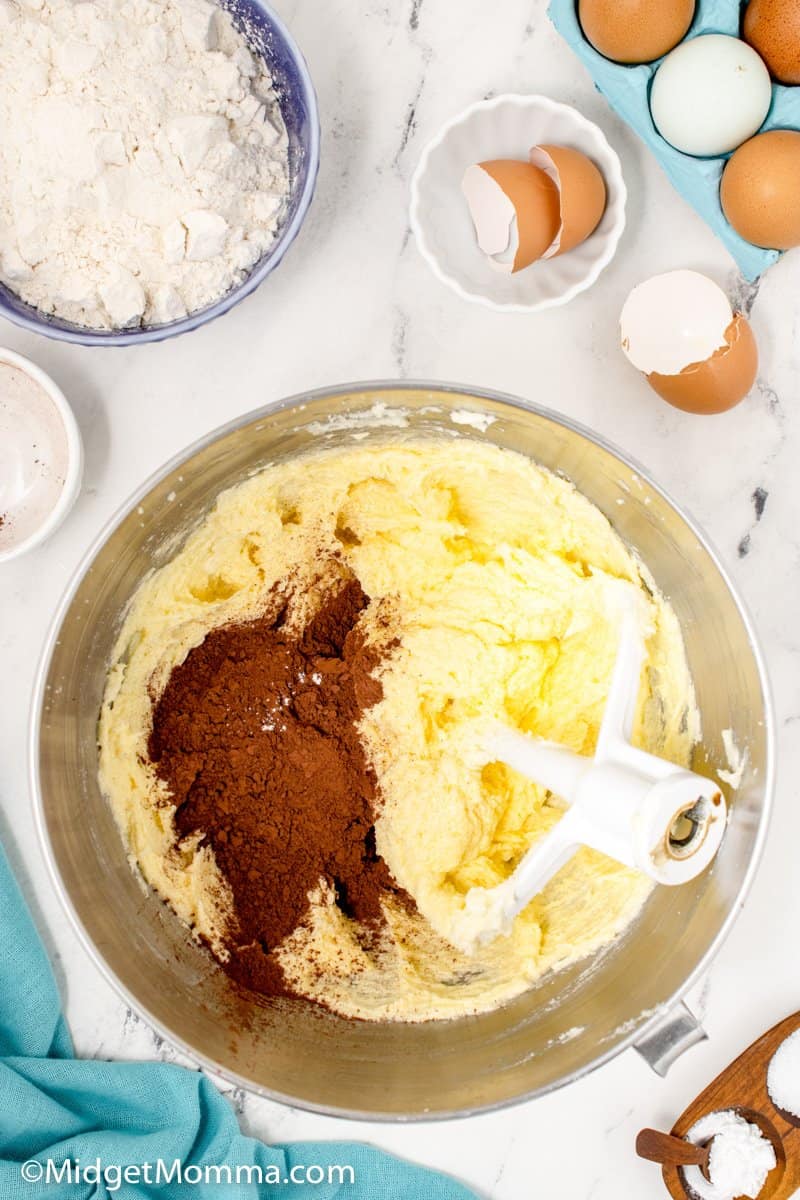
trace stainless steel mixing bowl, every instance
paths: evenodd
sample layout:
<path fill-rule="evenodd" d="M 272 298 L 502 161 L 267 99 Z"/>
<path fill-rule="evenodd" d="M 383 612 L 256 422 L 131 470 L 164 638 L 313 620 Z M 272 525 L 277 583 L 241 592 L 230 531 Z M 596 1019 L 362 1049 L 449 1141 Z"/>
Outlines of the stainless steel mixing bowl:
<path fill-rule="evenodd" d="M 583 428 L 543 410 L 503 396 L 439 385 L 387 384 L 332 389 L 304 396 L 240 419 L 169 463 L 135 495 L 90 552 L 58 613 L 41 667 L 32 724 L 31 766 L 42 837 L 57 887 L 94 959 L 134 1009 L 202 1064 L 250 1089 L 308 1108 L 353 1117 L 408 1119 L 466 1114 L 546 1092 L 579 1077 L 633 1043 L 662 1071 L 680 1047 L 701 1036 L 679 999 L 707 965 L 733 921 L 756 868 L 772 793 L 773 725 L 765 673 L 752 628 L 722 566 L 698 529 L 638 467 Z M 225 976 L 155 895 L 147 893 L 130 868 L 118 830 L 97 785 L 96 727 L 107 665 L 125 607 L 145 574 L 169 558 L 218 493 L 268 463 L 315 447 L 433 435 L 471 437 L 512 448 L 569 477 L 606 515 L 648 566 L 682 622 L 705 734 L 693 766 L 704 773 L 727 765 L 721 734 L 728 728 L 749 757 L 720 855 L 709 874 L 679 889 L 658 888 L 632 929 L 608 953 L 553 976 L 506 1007 L 481 1017 L 417 1025 L 370 1024 L 343 1020 L 301 1003 L 256 1003 L 236 995 Z"/>

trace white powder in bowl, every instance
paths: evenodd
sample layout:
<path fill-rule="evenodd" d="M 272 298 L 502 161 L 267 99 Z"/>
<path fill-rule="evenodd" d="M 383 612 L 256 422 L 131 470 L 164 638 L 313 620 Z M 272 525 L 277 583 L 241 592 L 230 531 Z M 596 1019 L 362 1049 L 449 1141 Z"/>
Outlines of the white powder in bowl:
<path fill-rule="evenodd" d="M 711 1112 L 695 1124 L 688 1132 L 687 1139 L 700 1145 L 710 1141 L 709 1179 L 705 1178 L 699 1167 L 682 1168 L 683 1177 L 692 1194 L 702 1200 L 735 1200 L 739 1197 L 749 1197 L 756 1200 L 763 1188 L 769 1173 L 776 1165 L 777 1161 L 773 1145 L 764 1135 L 759 1127 L 734 1111 Z"/>
<path fill-rule="evenodd" d="M 0 361 L 0 553 L 11 550 L 35 534 L 56 507 L 64 488 L 69 462 L 69 451 L 67 433 L 61 415 L 50 397 L 35 379 L 15 365 Z"/>
<path fill-rule="evenodd" d="M 167 323 L 212 303 L 240 283 L 273 242 L 289 195 L 287 136 L 271 80 L 262 61 L 251 53 L 227 12 L 203 0 L 0 0 L 0 279 L 26 302 L 64 319 L 96 329 Z"/>
<path fill-rule="evenodd" d="M 800 1119 L 800 1029 L 787 1038 L 779 1047 L 771 1059 L 767 1074 L 767 1086 L 770 1097 L 776 1107 Z"/>

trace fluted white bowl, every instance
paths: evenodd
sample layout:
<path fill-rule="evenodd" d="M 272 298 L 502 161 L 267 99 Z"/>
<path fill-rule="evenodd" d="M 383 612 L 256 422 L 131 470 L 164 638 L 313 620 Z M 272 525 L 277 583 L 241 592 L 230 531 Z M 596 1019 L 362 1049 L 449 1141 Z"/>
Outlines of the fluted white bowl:
<path fill-rule="evenodd" d="M 571 107 L 539 95 L 504 95 L 475 104 L 445 125 L 425 149 L 412 179 L 410 221 L 419 249 L 436 276 L 464 298 L 497 310 L 536 311 L 564 304 L 592 285 L 613 257 L 625 225 L 626 192 L 620 162 L 601 130 Z M 469 165 L 496 158 L 526 159 L 531 147 L 542 143 L 572 147 L 585 153 L 601 170 L 607 186 L 607 207 L 598 228 L 584 243 L 564 255 L 541 261 L 512 275 L 494 270 L 478 247 L 472 220 L 461 187 L 462 176 Z"/>

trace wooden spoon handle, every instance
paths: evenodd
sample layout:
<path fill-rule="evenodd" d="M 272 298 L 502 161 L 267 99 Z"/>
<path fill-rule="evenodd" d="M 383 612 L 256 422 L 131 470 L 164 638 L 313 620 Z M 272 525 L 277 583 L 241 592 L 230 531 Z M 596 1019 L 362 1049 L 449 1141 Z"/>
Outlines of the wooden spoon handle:
<path fill-rule="evenodd" d="M 636 1142 L 636 1151 L 640 1157 L 660 1164 L 673 1165 L 691 1165 L 704 1166 L 707 1162 L 709 1151 L 707 1146 L 699 1146 L 672 1135 L 648 1128 L 639 1132 Z"/>

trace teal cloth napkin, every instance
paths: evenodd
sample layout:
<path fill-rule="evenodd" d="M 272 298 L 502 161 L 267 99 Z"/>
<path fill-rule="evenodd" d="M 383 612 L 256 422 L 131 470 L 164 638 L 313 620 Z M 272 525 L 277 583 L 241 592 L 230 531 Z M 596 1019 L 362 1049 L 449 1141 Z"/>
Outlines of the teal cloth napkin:
<path fill-rule="evenodd" d="M 614 63 L 600 55 L 585 38 L 578 19 L 576 0 L 552 0 L 548 10 L 551 21 L 591 73 L 596 86 L 617 112 L 650 148 L 675 187 L 706 221 L 732 254 L 745 278 L 754 280 L 780 257 L 779 252 L 756 247 L 743 240 L 727 222 L 719 198 L 721 176 L 729 156 L 714 158 L 696 158 L 682 154 L 663 139 L 655 128 L 649 108 L 650 85 L 658 63 L 632 67 Z M 717 32 L 739 37 L 741 14 L 740 0 L 699 0 L 696 16 L 688 37 Z M 774 84 L 772 106 L 762 129 L 800 129 L 800 88 Z"/>
<path fill-rule="evenodd" d="M 304 1143 L 269 1146 L 241 1134 L 231 1106 L 202 1073 L 163 1063 L 120 1063 L 75 1059 L 52 971 L 32 920 L 0 846 L 0 1200 L 103 1200 L 107 1198 L 175 1200 L 348 1200 L 475 1200 L 474 1194 L 455 1181 L 358 1143 Z M 76 1165 L 73 1179 L 35 1178 L 49 1158 L 57 1171 L 68 1161 Z M 148 1163 L 151 1183 L 129 1172 L 128 1181 L 121 1177 L 124 1167 L 141 1168 Z M 262 1168 L 262 1182 L 249 1181 L 236 1167 Z M 165 1178 L 177 1160 L 182 1164 L 183 1181 Z M 334 1171 L 329 1177 L 328 1167 L 352 1167 L 354 1182 Z M 293 1167 L 297 1178 L 311 1181 L 283 1184 L 273 1179 L 289 1179 Z M 223 1173 L 205 1173 L 206 1167 L 223 1167 Z M 166 1165 L 156 1183 L 159 1159 Z M 95 1181 L 98 1159 L 102 1177 Z"/>

